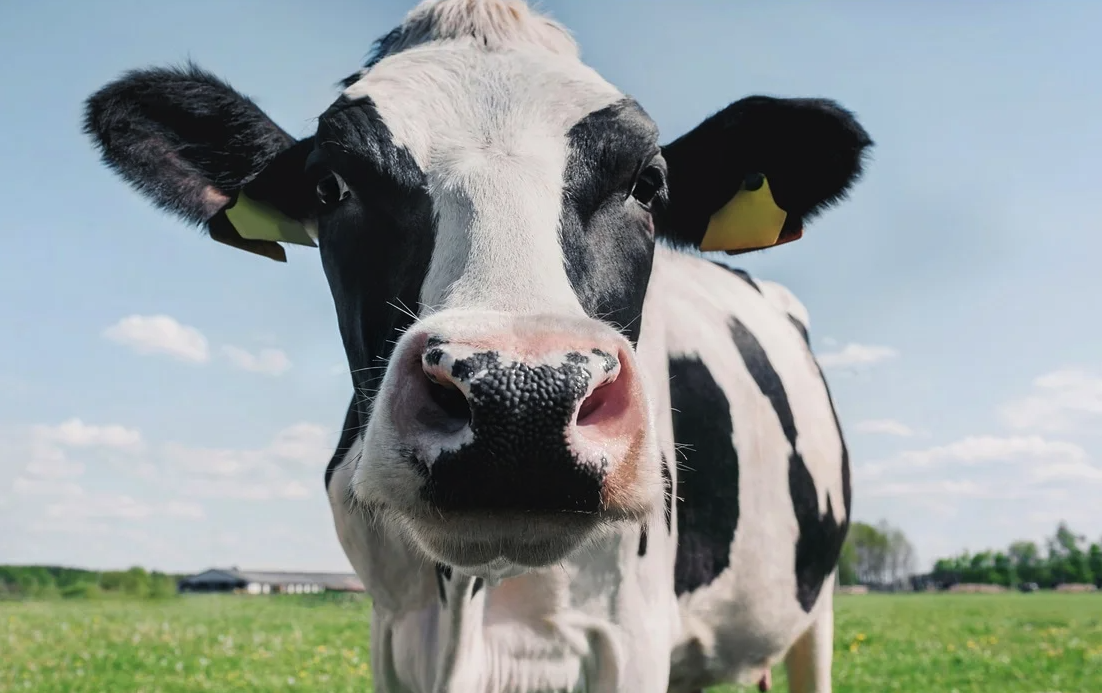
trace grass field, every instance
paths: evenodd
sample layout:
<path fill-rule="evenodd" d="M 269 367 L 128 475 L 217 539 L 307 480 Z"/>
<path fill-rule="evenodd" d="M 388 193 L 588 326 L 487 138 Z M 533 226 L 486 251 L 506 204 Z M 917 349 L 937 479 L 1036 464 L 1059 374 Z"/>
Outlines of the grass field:
<path fill-rule="evenodd" d="M 0 691 L 86 692 L 283 691 L 371 691 L 366 601 L 336 602 L 316 597 L 198 597 L 153 601 L 100 601 L 0 602 Z M 1102 693 L 1102 595 L 1009 594 L 1005 595 L 878 595 L 837 597 L 835 690 L 841 692 L 907 691 L 911 692 Z M 785 691 L 782 667 L 774 674 L 774 690 Z"/>

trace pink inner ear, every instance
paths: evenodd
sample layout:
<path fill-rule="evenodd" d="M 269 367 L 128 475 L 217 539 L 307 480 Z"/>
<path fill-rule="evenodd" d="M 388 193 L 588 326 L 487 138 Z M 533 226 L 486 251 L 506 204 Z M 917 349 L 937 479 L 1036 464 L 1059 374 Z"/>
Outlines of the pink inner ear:
<path fill-rule="evenodd" d="M 208 185 L 203 188 L 201 194 L 201 199 L 205 209 L 210 210 L 209 215 L 212 215 L 224 207 L 228 203 L 230 198 L 213 187 Z"/>

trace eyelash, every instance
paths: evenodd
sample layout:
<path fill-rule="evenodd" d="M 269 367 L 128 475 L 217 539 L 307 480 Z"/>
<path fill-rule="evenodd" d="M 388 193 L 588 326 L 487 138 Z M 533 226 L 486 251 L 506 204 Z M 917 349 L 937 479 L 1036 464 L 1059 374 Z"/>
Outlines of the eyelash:
<path fill-rule="evenodd" d="M 649 165 L 640 172 L 634 183 L 630 194 L 645 209 L 650 209 L 654 201 L 665 186 L 664 173 L 661 168 L 655 165 Z"/>

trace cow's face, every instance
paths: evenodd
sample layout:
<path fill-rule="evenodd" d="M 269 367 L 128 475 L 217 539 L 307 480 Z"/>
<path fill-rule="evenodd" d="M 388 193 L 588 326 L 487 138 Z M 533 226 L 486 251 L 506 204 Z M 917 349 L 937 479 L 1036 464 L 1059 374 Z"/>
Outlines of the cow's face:
<path fill-rule="evenodd" d="M 858 174 L 868 138 L 848 113 L 828 102 L 757 97 L 740 100 L 667 147 L 659 146 L 656 126 L 641 107 L 579 61 L 574 44 L 562 29 L 517 3 L 494 0 L 447 0 L 422 4 L 380 44 L 378 58 L 346 82 L 343 94 L 319 117 L 316 135 L 295 143 L 251 102 L 197 68 L 132 72 L 90 98 L 86 123 L 109 163 L 157 203 L 209 227 L 212 237 L 246 250 L 283 260 L 282 240 L 319 246 L 363 416 L 363 433 L 348 456 L 356 470 L 347 480 L 349 497 L 383 520 L 397 523 L 430 558 L 474 570 L 508 570 L 554 562 L 607 525 L 641 521 L 661 499 L 660 456 L 636 351 L 656 234 L 677 243 L 732 250 L 763 247 L 798 237 L 805 219 L 843 194 Z"/>

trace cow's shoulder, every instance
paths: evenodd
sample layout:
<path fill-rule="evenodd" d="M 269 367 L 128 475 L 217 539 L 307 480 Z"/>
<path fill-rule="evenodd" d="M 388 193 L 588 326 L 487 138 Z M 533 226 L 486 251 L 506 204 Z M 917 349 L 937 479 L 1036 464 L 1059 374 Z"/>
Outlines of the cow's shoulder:
<path fill-rule="evenodd" d="M 765 525 L 791 526 L 793 511 L 799 531 L 790 549 L 796 555 L 795 596 L 805 610 L 813 605 L 823 581 L 833 568 L 849 519 L 848 459 L 827 386 L 807 342 L 808 310 L 788 287 L 697 257 L 663 252 L 656 255 L 655 278 L 651 288 L 660 297 L 669 353 L 671 414 L 678 455 L 678 545 L 676 584 L 679 595 L 709 584 L 730 567 L 734 537 L 741 528 L 756 533 Z M 776 500 L 767 510 L 745 518 L 742 507 L 748 494 Z"/>

